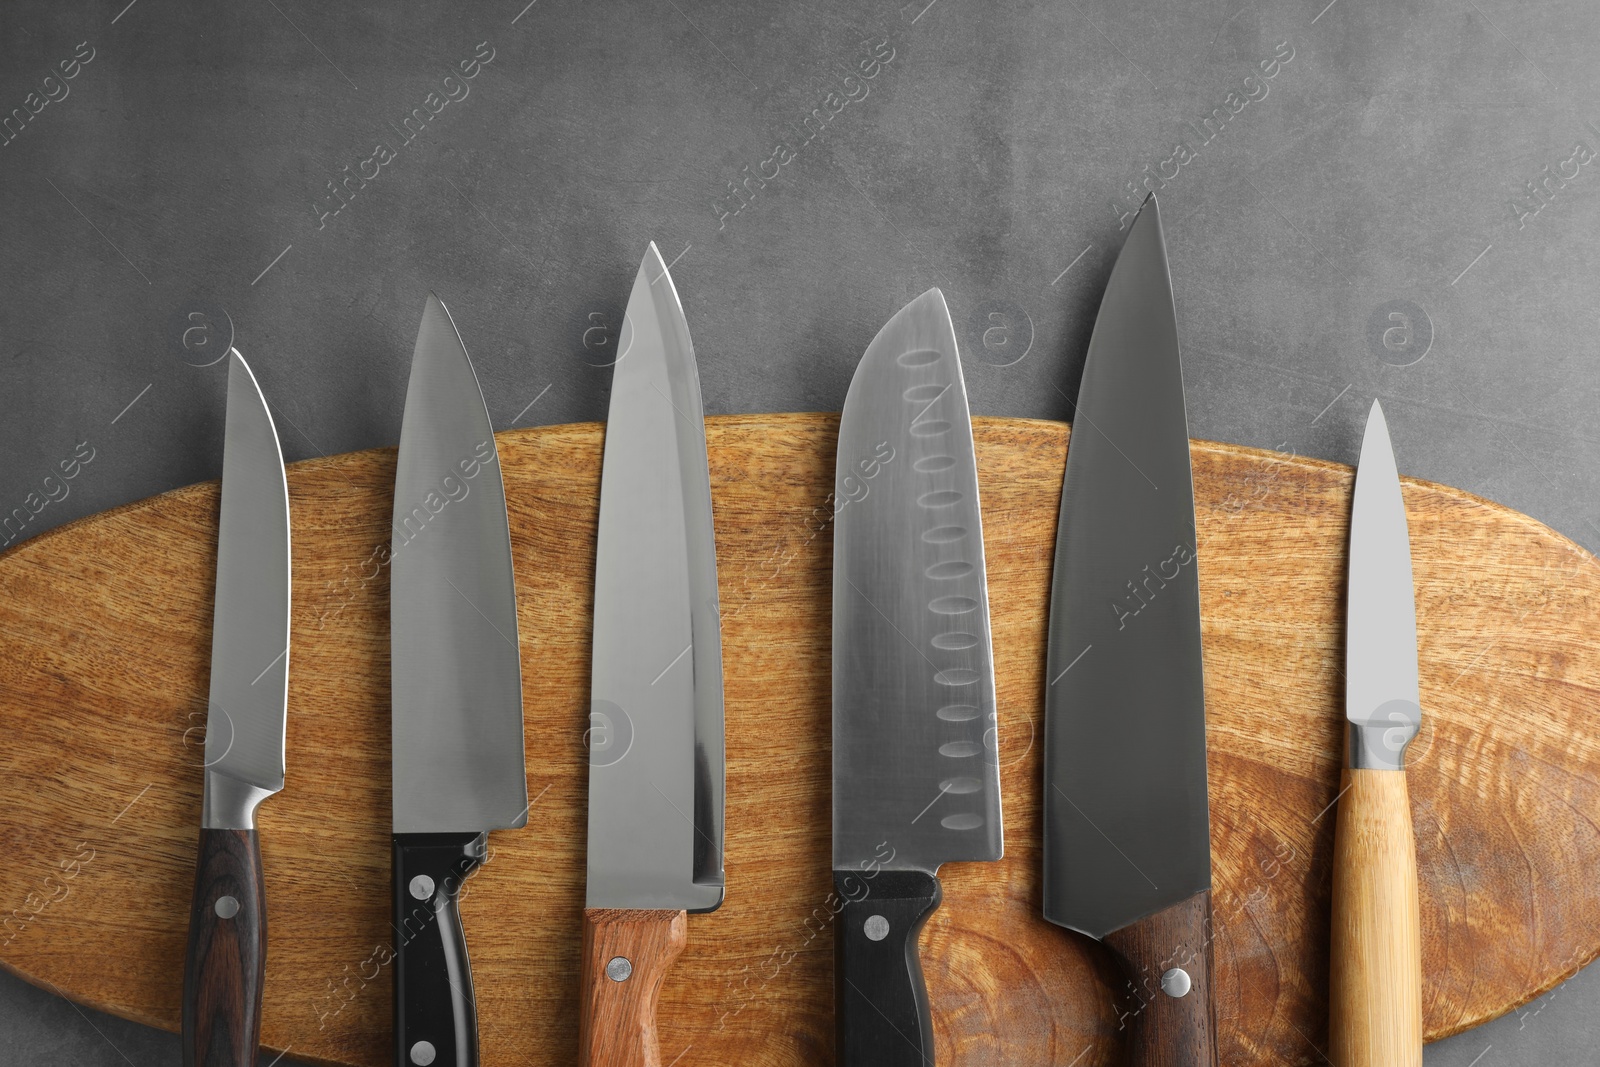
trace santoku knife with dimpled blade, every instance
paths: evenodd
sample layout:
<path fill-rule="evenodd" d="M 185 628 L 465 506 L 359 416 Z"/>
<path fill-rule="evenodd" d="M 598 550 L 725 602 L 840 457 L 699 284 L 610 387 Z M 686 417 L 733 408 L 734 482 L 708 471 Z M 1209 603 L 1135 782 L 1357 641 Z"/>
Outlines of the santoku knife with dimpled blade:
<path fill-rule="evenodd" d="M 1375 401 L 1368 419 L 1355 480 L 1348 562 L 1346 664 L 1347 759 L 1337 803 L 1331 932 L 1330 1059 L 1338 1067 L 1420 1067 L 1422 1056 L 1420 929 L 1417 868 L 1405 770 L 1405 754 L 1421 723 L 1415 604 L 1408 527 L 1397 468 L 1382 407 Z"/>
<path fill-rule="evenodd" d="M 273 421 L 249 366 L 238 352 L 230 349 L 210 685 L 206 730 L 201 839 L 188 934 L 182 1006 L 183 1060 L 185 1067 L 252 1067 L 256 1062 L 266 948 L 266 921 L 260 850 L 253 816 L 260 801 L 284 787 L 290 596 L 290 531 L 286 475 Z"/>
<path fill-rule="evenodd" d="M 920 929 L 942 898 L 937 872 L 945 861 L 997 860 L 1003 855 L 996 708 L 977 468 L 962 369 L 948 309 L 939 289 L 931 289 L 900 310 L 873 339 L 856 369 L 841 415 L 834 496 L 833 677 L 833 859 L 835 895 L 837 1061 L 841 1067 L 925 1067 L 935 1059 L 931 1019 L 917 944 Z"/>
<path fill-rule="evenodd" d="M 1135 219 L 1111 274 L 1092 333 L 1069 444 L 1059 515 L 1047 651 L 1044 803 L 1044 914 L 1047 920 L 1101 940 L 1117 954 L 1124 973 L 1118 1010 L 1135 1067 L 1213 1067 L 1217 1062 L 1212 1003 L 1211 874 L 1198 567 L 1190 454 L 1174 303 L 1158 206 L 1152 195 Z"/>
<path fill-rule="evenodd" d="M 476 376 L 462 341 L 442 301 L 428 294 L 412 361 L 398 455 L 391 540 L 392 838 L 394 1057 L 395 1067 L 475 1067 L 478 1060 L 477 1013 L 458 900 L 463 881 L 486 859 L 488 831 L 525 826 L 528 813 L 518 626 L 506 502 L 493 432 Z"/>
<path fill-rule="evenodd" d="M 723 900 L 724 731 L 720 625 L 710 482 L 701 396 L 692 343 L 677 292 L 653 242 L 637 272 L 620 335 L 605 435 L 596 556 L 589 745 L 587 884 L 580 958 L 580 1067 L 657 1067 L 661 1063 L 655 1015 L 660 984 L 687 942 L 687 914 L 713 911 Z"/>

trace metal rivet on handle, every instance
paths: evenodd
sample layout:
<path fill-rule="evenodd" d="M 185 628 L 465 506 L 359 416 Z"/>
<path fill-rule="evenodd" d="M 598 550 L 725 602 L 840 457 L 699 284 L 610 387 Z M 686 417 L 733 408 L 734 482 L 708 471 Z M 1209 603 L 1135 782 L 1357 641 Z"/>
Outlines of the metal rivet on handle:
<path fill-rule="evenodd" d="M 617 956 L 609 960 L 606 966 L 606 974 L 614 982 L 624 982 L 631 976 L 632 970 L 631 962 L 625 957 Z"/>
<path fill-rule="evenodd" d="M 1173 998 L 1180 998 L 1184 996 L 1190 991 L 1192 983 L 1189 974 L 1181 968 L 1172 968 L 1164 973 L 1161 978 L 1161 987 L 1164 993 Z"/>
<path fill-rule="evenodd" d="M 214 908 L 215 914 L 221 918 L 226 919 L 232 918 L 238 913 L 240 906 L 238 900 L 229 894 L 220 897 L 215 901 Z"/>
<path fill-rule="evenodd" d="M 863 931 L 866 937 L 874 942 L 881 941 L 887 937 L 890 927 L 888 920 L 880 914 L 873 914 L 866 919 L 863 926 Z"/>
<path fill-rule="evenodd" d="M 436 1057 L 436 1048 L 429 1042 L 424 1040 L 414 1043 L 409 1052 L 409 1057 L 412 1063 L 424 1067 L 433 1063 Z"/>
<path fill-rule="evenodd" d="M 415 899 L 425 901 L 431 898 L 435 888 L 435 884 L 432 878 L 426 875 L 418 875 L 409 882 L 409 893 Z"/>

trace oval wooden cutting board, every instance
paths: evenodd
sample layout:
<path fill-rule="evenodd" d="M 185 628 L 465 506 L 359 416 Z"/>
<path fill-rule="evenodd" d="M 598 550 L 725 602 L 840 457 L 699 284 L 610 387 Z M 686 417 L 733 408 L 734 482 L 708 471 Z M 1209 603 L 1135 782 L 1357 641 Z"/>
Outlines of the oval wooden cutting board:
<path fill-rule="evenodd" d="M 218 495 L 213 482 L 136 503 L 31 539 L 0 558 L 0 958 L 14 973 L 102 1009 L 169 1029 L 177 1028 L 187 909 L 199 815 Z M 1478 1024 L 1550 989 L 1600 950 L 1600 725 L 1600 567 L 1580 548 L 1526 517 L 1451 488 L 1409 481 L 1404 487 L 1414 548 L 1425 725 L 1409 770 L 1423 893 L 1426 1031 L 1432 1039 Z M 832 415 L 767 415 L 708 419 L 722 605 L 727 711 L 727 904 L 689 920 L 689 946 L 665 985 L 660 1006 L 663 1060 L 679 1064 L 814 1065 L 832 1062 L 829 756 Z M 1207 679 L 1219 1028 L 1223 1063 L 1265 1065 L 1323 1063 L 1330 863 L 1341 736 L 1342 593 L 1351 475 L 1349 468 L 1224 445 L 1193 443 Z M 270 920 L 263 1041 L 307 1060 L 378 1066 L 388 1062 L 390 1005 L 387 543 L 395 451 L 378 450 L 294 464 L 289 473 L 295 565 L 287 788 L 259 812 Z M 1039 896 L 1042 670 L 1054 532 L 1068 428 L 1052 422 L 976 419 L 1000 712 L 1007 856 L 999 863 L 946 866 L 945 899 L 921 939 L 942 1065 L 1113 1063 L 1118 1045 L 1107 964 L 1098 947 L 1042 921 Z M 484 1066 L 571 1064 L 576 1053 L 591 586 L 603 427 L 584 424 L 500 433 L 519 594 L 531 815 L 527 830 L 492 834 L 492 860 L 468 882 L 462 905 L 476 983 Z"/>

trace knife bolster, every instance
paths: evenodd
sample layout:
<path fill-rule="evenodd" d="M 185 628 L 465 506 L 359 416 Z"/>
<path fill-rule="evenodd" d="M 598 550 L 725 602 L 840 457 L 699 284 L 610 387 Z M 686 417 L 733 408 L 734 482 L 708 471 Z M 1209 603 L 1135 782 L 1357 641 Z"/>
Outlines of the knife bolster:
<path fill-rule="evenodd" d="M 465 879 L 486 859 L 486 833 L 463 832 L 455 833 L 396 833 L 392 839 L 393 923 L 394 1067 L 414 1067 L 425 1062 L 433 1067 L 476 1067 L 478 1056 L 477 1019 L 464 933 L 457 902 Z"/>
<path fill-rule="evenodd" d="M 919 871 L 860 871 L 844 869 L 834 871 L 837 916 L 835 920 L 836 1052 L 838 1067 L 926 1067 L 935 1061 L 930 1009 L 917 945 L 921 929 L 943 897 L 937 876 Z"/>
<path fill-rule="evenodd" d="M 1103 941 L 1120 956 L 1128 981 L 1117 1008 L 1120 1026 L 1126 1036 L 1130 1064 L 1141 1067 L 1215 1067 L 1218 1063 L 1211 981 L 1214 937 L 1211 893 L 1208 889 L 1104 936 Z"/>

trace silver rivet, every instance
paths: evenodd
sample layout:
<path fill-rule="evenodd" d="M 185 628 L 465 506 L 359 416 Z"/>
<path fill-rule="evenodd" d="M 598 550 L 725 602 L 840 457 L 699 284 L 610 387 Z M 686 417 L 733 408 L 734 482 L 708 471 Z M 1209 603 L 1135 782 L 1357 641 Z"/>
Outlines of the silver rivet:
<path fill-rule="evenodd" d="M 230 895 L 225 895 L 220 897 L 215 901 L 214 908 L 216 915 L 224 919 L 232 918 L 238 913 L 240 905 L 237 899 Z"/>
<path fill-rule="evenodd" d="M 436 1057 L 436 1048 L 429 1042 L 424 1040 L 414 1043 L 409 1052 L 409 1057 L 412 1063 L 424 1067 L 433 1063 Z"/>
<path fill-rule="evenodd" d="M 1191 990 L 1191 979 L 1188 973 L 1180 968 L 1171 968 L 1161 976 L 1161 987 L 1164 993 L 1173 998 L 1182 998 Z"/>
<path fill-rule="evenodd" d="M 433 879 L 426 875 L 418 875 L 409 882 L 409 892 L 414 899 L 425 901 L 431 899 L 435 886 Z M 431 1046 L 429 1046 L 430 1061 L 432 1055 Z"/>
<path fill-rule="evenodd" d="M 873 914 L 866 919 L 863 926 L 863 931 L 866 937 L 874 942 L 881 941 L 888 936 L 890 925 L 887 919 L 880 914 Z"/>
<path fill-rule="evenodd" d="M 606 974 L 614 982 L 624 982 L 631 976 L 632 970 L 631 962 L 625 957 L 617 956 L 609 960 L 606 966 Z"/>

